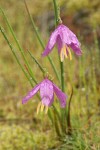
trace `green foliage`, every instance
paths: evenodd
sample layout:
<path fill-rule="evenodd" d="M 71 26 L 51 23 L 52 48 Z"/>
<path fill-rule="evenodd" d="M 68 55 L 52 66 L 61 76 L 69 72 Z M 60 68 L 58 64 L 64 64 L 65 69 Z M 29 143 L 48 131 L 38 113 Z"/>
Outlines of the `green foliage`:
<path fill-rule="evenodd" d="M 28 104 L 23 106 L 21 103 L 22 95 L 25 95 L 27 91 L 31 88 L 30 86 L 13 57 L 8 46 L 0 33 L 0 71 L 0 150 L 33 150 L 37 149 L 42 150 L 52 149 L 59 150 L 66 150 L 66 148 L 70 150 L 86 150 L 100 150 L 100 120 L 99 122 L 100 113 L 99 106 L 100 108 L 100 101 L 99 97 L 100 89 L 100 68 L 100 53 L 96 36 L 96 33 L 94 32 L 95 39 L 93 43 L 86 47 L 83 40 L 82 45 L 83 54 L 81 58 L 77 58 L 73 57 L 72 63 L 67 59 L 64 66 L 66 69 L 65 75 L 66 77 L 65 84 L 66 82 L 66 90 L 69 96 L 70 94 L 70 84 L 73 84 L 74 94 L 71 106 L 71 121 L 73 129 L 73 135 L 64 137 L 62 142 L 59 142 L 54 133 L 52 129 L 53 128 L 48 119 L 46 115 L 42 114 L 36 115 L 36 109 L 38 101 L 37 97 L 34 97 Z M 53 72 L 52 68 L 48 64 L 48 60 L 43 61 L 40 57 L 42 51 L 36 39 L 31 26 L 25 10 L 22 1 L 15 3 L 15 1 L 11 0 L 5 2 L 5 0 L 1 0 L 0 3 L 4 8 L 16 34 L 17 34 L 18 38 L 24 49 L 24 50 L 28 48 L 35 57 L 35 58 L 39 58 L 39 62 L 48 69 L 51 73 Z M 87 1 L 75 1 L 70 0 L 66 4 L 66 8 L 69 7 L 65 14 L 68 10 L 71 14 L 83 8 L 88 8 L 92 12 L 92 16 L 90 18 L 93 22 L 95 27 L 98 23 L 91 19 L 97 17 L 99 22 L 100 20 L 98 14 L 99 13 L 94 11 L 94 8 L 96 1 L 91 2 Z M 33 0 L 28 3 L 31 12 L 34 16 L 44 12 L 44 8 L 51 9 L 48 5 L 50 1 L 35 1 Z M 25 54 L 28 59 L 30 64 L 33 69 L 35 75 L 40 82 L 42 74 L 37 70 L 39 70 L 37 65 L 33 63 L 28 54 L 25 50 Z M 0 18 L 3 25 L 11 42 L 15 45 L 11 35 L 8 30 L 2 18 Z M 58 60 L 56 48 L 54 54 L 50 54 L 56 62 L 55 64 L 59 73 Z M 19 59 L 22 63 L 24 67 L 24 65 L 18 52 Z M 22 123 L 23 119 L 27 120 L 28 117 L 29 121 Z M 56 83 L 58 82 L 54 74 L 54 79 Z M 58 103 L 55 101 L 57 107 L 59 107 Z M 63 0 L 61 5 L 65 4 Z M 34 10 L 33 8 L 34 4 L 36 6 Z M 17 118 L 20 120 L 16 123 Z M 15 16 L 18 18 L 15 20 Z"/>

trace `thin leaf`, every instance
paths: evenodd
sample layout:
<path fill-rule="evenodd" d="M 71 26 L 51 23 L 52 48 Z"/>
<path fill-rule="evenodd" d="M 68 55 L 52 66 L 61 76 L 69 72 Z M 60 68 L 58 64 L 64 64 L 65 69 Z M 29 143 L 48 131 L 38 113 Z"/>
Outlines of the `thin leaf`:
<path fill-rule="evenodd" d="M 24 0 L 24 1 L 26 8 L 27 11 L 31 22 L 32 24 L 32 26 L 34 30 L 38 40 L 39 41 L 41 46 L 42 46 L 42 47 L 44 51 L 45 47 L 43 41 L 42 42 L 41 37 L 38 31 L 37 26 L 36 26 L 32 17 L 29 11 L 26 1 Z M 60 81 L 60 78 L 57 70 L 55 66 L 53 61 L 50 56 L 47 56 L 50 63 L 53 69 L 58 80 Z"/>
<path fill-rule="evenodd" d="M 29 81 L 32 87 L 33 87 L 33 84 L 31 80 L 30 79 L 30 78 L 27 73 L 24 69 L 24 68 L 20 62 L 17 56 L 13 47 L 9 41 L 7 35 L 6 35 L 4 30 L 0 24 L 0 30 L 1 32 L 8 44 L 16 60 L 24 74 Z"/>
<path fill-rule="evenodd" d="M 40 64 L 37 60 L 28 49 L 28 52 L 33 60 L 38 66 L 42 72 L 44 74 L 45 74 L 45 70 Z"/>
<path fill-rule="evenodd" d="M 30 66 L 27 60 L 23 50 L 19 43 L 15 34 L 12 27 L 9 22 L 8 19 L 5 14 L 3 10 L 1 9 L 3 8 L 0 8 L 1 12 L 2 13 L 5 20 L 7 24 L 7 26 L 8 26 L 11 33 L 13 37 L 20 52 L 24 60 L 26 65 L 27 65 L 29 72 L 33 81 L 37 84 L 37 82 L 32 71 Z"/>
<path fill-rule="evenodd" d="M 69 101 L 68 108 L 67 123 L 68 127 L 68 134 L 71 135 L 72 133 L 71 120 L 70 114 L 71 106 L 71 102 L 73 94 L 73 87 L 72 89 Z"/>

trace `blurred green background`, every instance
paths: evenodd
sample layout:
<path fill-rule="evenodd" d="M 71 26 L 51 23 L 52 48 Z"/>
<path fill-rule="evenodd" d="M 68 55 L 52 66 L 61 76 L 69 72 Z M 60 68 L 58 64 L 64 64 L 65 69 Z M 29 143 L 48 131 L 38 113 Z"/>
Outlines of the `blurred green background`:
<path fill-rule="evenodd" d="M 49 120 L 47 115 L 43 114 L 36 115 L 36 109 L 38 102 L 37 96 L 30 100 L 26 105 L 22 105 L 22 99 L 31 88 L 29 83 L 20 69 L 10 49 L 1 33 L 0 34 L 0 150 L 67 150 L 99 150 L 100 148 L 100 81 L 100 0 L 61 0 L 57 0 L 61 7 L 61 16 L 64 24 L 68 26 L 79 38 L 82 46 L 83 54 L 81 58 L 77 57 L 72 53 L 73 57 L 73 61 L 65 60 L 64 64 L 65 72 L 66 93 L 69 95 L 70 93 L 70 83 L 74 89 L 74 93 L 71 106 L 71 121 L 72 125 L 75 130 L 72 137 L 66 137 L 63 142 L 58 140 L 54 131 L 54 128 Z M 7 16 L 13 28 L 20 43 L 25 51 L 25 53 L 29 62 L 38 81 L 40 82 L 43 78 L 42 74 L 35 63 L 31 60 L 29 54 L 26 53 L 29 48 L 32 53 L 45 68 L 52 74 L 55 83 L 59 85 L 47 58 L 41 58 L 42 49 L 37 39 L 33 29 L 24 4 L 23 0 L 18 1 L 16 0 L 1 0 L 0 5 L 3 9 Z M 52 0 L 43 0 L 45 1 L 37 0 L 26 0 L 31 14 L 34 19 L 37 26 L 41 33 L 41 36 L 45 44 L 48 41 L 50 33 L 54 30 L 54 12 Z M 0 14 L 0 23 L 4 28 L 7 35 L 10 41 L 14 46 L 21 62 L 24 66 L 24 64 L 15 44 L 14 40 L 5 22 L 1 13 Z M 57 69 L 60 73 L 58 57 L 56 46 L 51 54 L 50 54 L 55 64 Z"/>

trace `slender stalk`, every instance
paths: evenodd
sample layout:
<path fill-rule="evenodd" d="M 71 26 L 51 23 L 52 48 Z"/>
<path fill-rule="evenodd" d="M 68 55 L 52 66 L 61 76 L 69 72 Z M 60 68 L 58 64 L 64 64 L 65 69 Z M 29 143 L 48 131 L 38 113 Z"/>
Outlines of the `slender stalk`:
<path fill-rule="evenodd" d="M 71 135 L 72 133 L 71 118 L 70 112 L 71 108 L 71 104 L 73 93 L 73 88 L 72 86 L 72 91 L 70 97 L 68 105 L 68 112 L 67 119 L 68 131 L 68 135 Z"/>
<path fill-rule="evenodd" d="M 63 62 L 60 62 L 61 67 L 60 65 L 61 69 L 61 83 L 62 91 L 65 92 L 64 83 L 64 71 Z"/>
<path fill-rule="evenodd" d="M 36 59 L 28 49 L 28 52 L 33 60 L 34 62 L 35 60 L 35 62 L 43 73 L 44 74 L 45 74 L 45 70 Z"/>
<path fill-rule="evenodd" d="M 54 7 L 55 15 L 55 25 L 56 27 L 59 23 L 60 19 L 60 10 L 58 6 L 57 5 L 56 0 L 53 0 Z"/>
<path fill-rule="evenodd" d="M 32 26 L 34 30 L 38 40 L 44 51 L 45 47 L 45 46 L 42 40 L 41 41 L 41 37 L 38 31 L 38 29 L 34 22 L 34 21 L 30 13 L 27 5 L 26 0 L 24 0 L 24 1 L 26 8 L 28 14 L 31 22 L 32 24 Z M 53 62 L 53 61 L 50 56 L 47 56 L 50 63 L 53 69 L 58 80 L 60 81 L 60 78 L 57 70 Z"/>
<path fill-rule="evenodd" d="M 55 15 L 55 27 L 59 24 L 63 23 L 62 22 L 61 18 L 60 17 L 60 9 L 57 3 L 57 0 L 53 0 Z M 63 132 L 64 134 L 66 132 L 66 128 L 65 119 L 66 112 L 65 109 L 61 109 L 61 124 Z M 65 91 L 64 86 L 64 69 L 63 62 L 60 61 L 60 56 L 59 59 L 60 64 L 61 76 L 61 86 L 63 93 Z"/>
<path fill-rule="evenodd" d="M 32 80 L 37 84 L 37 82 L 34 76 L 30 66 L 27 60 L 25 54 L 24 56 L 24 52 L 20 45 L 14 32 L 5 14 L 1 8 L 0 9 L 7 24 L 9 28 L 11 33 L 13 36 L 17 46 L 19 50 L 20 51 L 23 58 L 25 62 L 25 63 L 27 66 L 31 76 Z"/>
<path fill-rule="evenodd" d="M 54 110 L 54 123 L 56 132 L 59 137 L 61 137 L 61 132 L 59 124 L 60 123 L 56 114 Z"/>
<path fill-rule="evenodd" d="M 55 15 L 55 26 L 59 25 L 58 24 L 62 23 L 62 21 L 60 17 L 60 9 L 57 3 L 57 0 L 53 0 L 54 7 Z M 62 90 L 64 93 L 64 71 L 63 62 L 60 61 L 60 56 L 59 58 L 61 71 L 61 84 Z"/>
<path fill-rule="evenodd" d="M 21 64 L 17 56 L 13 47 L 9 41 L 8 38 L 5 33 L 4 29 L 0 26 L 0 30 L 1 32 L 8 44 L 16 60 L 24 74 L 29 81 L 32 87 L 33 87 L 33 84 L 31 80 L 30 79 L 30 78 L 27 73 L 24 69 L 24 68 Z"/>
<path fill-rule="evenodd" d="M 50 72 L 46 71 L 46 69 L 44 69 L 34 56 L 32 54 L 28 49 L 28 51 L 32 59 L 38 66 L 41 71 L 42 71 L 44 78 L 47 77 L 51 80 L 52 80 L 52 75 L 48 73 Z"/>

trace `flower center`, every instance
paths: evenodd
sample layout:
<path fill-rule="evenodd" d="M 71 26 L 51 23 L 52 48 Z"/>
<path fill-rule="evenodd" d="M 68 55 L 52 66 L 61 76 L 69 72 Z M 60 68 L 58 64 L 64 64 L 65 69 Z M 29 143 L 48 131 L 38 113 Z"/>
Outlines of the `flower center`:
<path fill-rule="evenodd" d="M 39 102 L 39 103 L 37 107 L 37 115 L 41 109 L 41 111 L 42 113 L 45 108 L 45 114 L 47 114 L 48 110 L 48 106 L 43 105 L 42 102 Z"/>
<path fill-rule="evenodd" d="M 64 58 L 65 57 L 70 59 L 71 61 L 72 59 L 72 57 L 70 49 L 68 46 L 64 45 L 61 50 L 60 55 L 61 62 L 63 62 Z"/>

